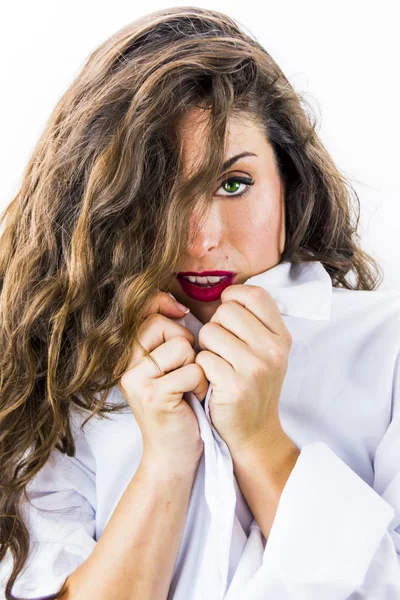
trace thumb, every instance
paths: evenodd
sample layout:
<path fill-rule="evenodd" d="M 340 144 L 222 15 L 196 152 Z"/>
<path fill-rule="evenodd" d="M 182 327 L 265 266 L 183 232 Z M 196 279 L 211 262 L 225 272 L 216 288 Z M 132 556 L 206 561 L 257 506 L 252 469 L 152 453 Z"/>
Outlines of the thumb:
<path fill-rule="evenodd" d="M 176 301 L 172 295 L 168 292 L 158 291 L 150 300 L 147 308 L 144 314 L 147 316 L 153 313 L 159 313 L 172 318 L 181 318 L 190 311 L 190 309 Z"/>
<path fill-rule="evenodd" d="M 174 308 L 176 308 L 180 311 L 178 312 L 183 312 L 184 314 L 188 314 L 186 313 L 190 312 L 190 308 L 178 302 L 170 292 L 167 292 L 167 296 L 168 296 L 173 300 Z"/>

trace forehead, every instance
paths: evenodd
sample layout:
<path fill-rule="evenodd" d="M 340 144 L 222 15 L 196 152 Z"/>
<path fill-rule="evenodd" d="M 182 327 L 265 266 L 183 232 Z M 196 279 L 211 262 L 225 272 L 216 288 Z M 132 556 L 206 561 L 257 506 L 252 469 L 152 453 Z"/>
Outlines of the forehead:
<path fill-rule="evenodd" d="M 228 118 L 226 134 L 226 159 L 231 157 L 244 151 L 253 152 L 260 157 L 267 158 L 270 153 L 271 149 L 270 145 L 261 128 L 249 115 L 243 113 L 238 115 L 234 115 Z M 196 107 L 192 108 L 183 115 L 178 123 L 178 135 L 180 140 L 182 151 L 182 158 L 186 169 L 188 170 L 198 164 L 202 157 L 201 149 L 205 147 L 207 135 L 209 114 L 208 110 Z"/>

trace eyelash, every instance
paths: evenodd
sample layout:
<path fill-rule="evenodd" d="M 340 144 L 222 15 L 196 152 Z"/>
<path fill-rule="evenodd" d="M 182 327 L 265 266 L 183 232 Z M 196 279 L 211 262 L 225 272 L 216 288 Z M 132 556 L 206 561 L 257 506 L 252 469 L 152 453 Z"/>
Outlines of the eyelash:
<path fill-rule="evenodd" d="M 238 194 L 229 193 L 225 194 L 222 194 L 222 196 L 227 197 L 240 197 L 244 195 L 250 190 L 250 186 L 254 185 L 255 181 L 249 178 L 242 177 L 238 176 L 239 177 L 232 177 L 223 181 L 220 185 L 220 188 L 225 184 L 229 182 L 235 181 L 240 183 L 247 184 L 247 189 L 245 189 L 242 193 Z"/>

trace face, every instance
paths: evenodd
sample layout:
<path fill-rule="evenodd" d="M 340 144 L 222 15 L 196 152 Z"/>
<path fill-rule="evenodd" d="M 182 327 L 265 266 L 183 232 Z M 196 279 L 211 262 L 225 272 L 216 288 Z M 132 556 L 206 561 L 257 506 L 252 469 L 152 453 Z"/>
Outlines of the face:
<path fill-rule="evenodd" d="M 284 190 L 274 159 L 273 150 L 261 129 L 248 117 L 228 120 L 226 160 L 242 153 L 253 153 L 239 159 L 222 173 L 215 186 L 215 193 L 207 216 L 200 227 L 194 212 L 189 226 L 194 233 L 194 240 L 181 263 L 181 272 L 230 271 L 236 274 L 230 284 L 241 284 L 251 277 L 272 268 L 280 262 L 285 242 Z M 196 107 L 182 117 L 179 127 L 183 145 L 184 172 L 189 171 L 195 163 L 205 130 L 204 111 Z M 221 303 L 220 299 L 194 299 L 182 289 L 179 279 L 175 276 L 169 289 L 177 300 L 190 308 L 192 313 L 204 324 L 209 321 Z M 241 183 L 237 178 L 245 178 L 247 183 Z M 252 186 L 247 181 L 255 181 Z"/>

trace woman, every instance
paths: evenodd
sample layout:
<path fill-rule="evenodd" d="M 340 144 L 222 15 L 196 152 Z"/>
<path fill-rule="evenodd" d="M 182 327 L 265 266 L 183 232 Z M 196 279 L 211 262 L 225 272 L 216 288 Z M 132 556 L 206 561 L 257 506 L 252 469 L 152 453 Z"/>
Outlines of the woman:
<path fill-rule="evenodd" d="M 347 186 L 318 137 L 314 125 L 288 81 L 266 50 L 226 15 L 209 9 L 178 7 L 152 13 L 123 28 L 96 49 L 56 107 L 27 167 L 20 190 L 5 212 L 1 244 L 1 439 L 0 574 L 6 600 L 24 598 L 217 600 L 387 598 L 400 597 L 400 469 L 398 465 L 400 430 L 400 293 L 379 291 L 379 266 L 360 247 Z M 187 315 L 175 305 L 175 298 L 191 309 Z"/>

